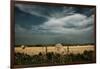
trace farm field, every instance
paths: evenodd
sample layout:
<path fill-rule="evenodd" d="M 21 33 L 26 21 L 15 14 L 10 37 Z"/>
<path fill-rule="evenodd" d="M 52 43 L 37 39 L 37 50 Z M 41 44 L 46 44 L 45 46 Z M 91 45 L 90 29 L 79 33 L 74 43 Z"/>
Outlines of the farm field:
<path fill-rule="evenodd" d="M 82 46 L 84 45 L 80 46 L 82 45 L 78 46 L 79 45 L 75 46 L 63 46 L 60 44 L 55 45 L 57 46 L 49 46 L 45 47 L 47 46 L 39 47 L 35 47 L 37 46 L 31 47 L 25 46 L 15 47 L 15 61 L 16 59 L 15 64 L 17 65 L 26 64 L 24 65 L 31 64 L 63 64 L 78 63 L 84 63 L 95 62 L 95 50 L 94 45 L 86 45 Z"/>
<path fill-rule="evenodd" d="M 36 55 L 40 53 L 40 52 L 45 54 L 46 52 L 46 50 L 45 52 L 46 48 L 44 47 L 25 47 L 25 49 L 24 49 L 20 47 L 15 47 L 15 52 L 18 53 L 24 53 L 30 55 Z M 82 54 L 85 50 L 88 51 L 94 51 L 95 47 L 94 49 L 94 45 L 85 45 L 83 46 L 69 46 L 69 50 L 69 53 L 78 54 L 78 53 Z M 62 53 L 66 54 L 68 51 L 67 52 L 68 49 L 67 48 L 68 46 L 64 46 L 60 47 L 60 50 L 59 48 L 54 46 L 55 47 L 51 46 L 48 46 L 47 49 L 47 53 L 48 52 L 61 53 Z"/>

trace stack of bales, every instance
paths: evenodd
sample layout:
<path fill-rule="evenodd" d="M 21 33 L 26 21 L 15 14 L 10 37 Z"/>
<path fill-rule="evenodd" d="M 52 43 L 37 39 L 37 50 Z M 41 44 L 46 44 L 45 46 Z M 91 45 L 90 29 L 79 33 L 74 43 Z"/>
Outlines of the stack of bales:
<path fill-rule="evenodd" d="M 64 49 L 62 44 L 58 43 L 60 44 L 56 44 L 55 47 L 55 53 L 60 54 L 64 54 L 65 53 L 65 49 Z"/>

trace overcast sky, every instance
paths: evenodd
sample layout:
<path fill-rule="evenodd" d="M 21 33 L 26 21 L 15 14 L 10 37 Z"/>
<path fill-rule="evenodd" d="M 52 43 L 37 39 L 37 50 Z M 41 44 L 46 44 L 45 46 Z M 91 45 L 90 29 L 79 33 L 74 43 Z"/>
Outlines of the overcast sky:
<path fill-rule="evenodd" d="M 41 5 L 37 5 L 21 4 L 15 4 L 15 44 L 26 44 L 30 45 L 35 44 L 54 44 L 61 43 L 68 44 L 77 43 L 81 44 L 88 43 L 94 43 L 94 30 L 93 32 L 94 26 L 94 8 L 82 7 L 71 7 L 65 6 L 61 7 Z"/>

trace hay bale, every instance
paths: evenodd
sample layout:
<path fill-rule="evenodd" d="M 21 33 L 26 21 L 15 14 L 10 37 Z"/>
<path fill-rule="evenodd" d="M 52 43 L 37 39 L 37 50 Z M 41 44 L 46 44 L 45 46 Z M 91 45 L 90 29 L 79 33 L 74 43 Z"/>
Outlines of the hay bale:
<path fill-rule="evenodd" d="M 25 45 L 21 45 L 21 48 L 24 49 L 26 48 Z"/>
<path fill-rule="evenodd" d="M 61 54 L 64 53 L 65 50 L 64 49 L 62 44 L 56 44 L 55 47 L 55 51 L 56 49 L 55 53 Z"/>

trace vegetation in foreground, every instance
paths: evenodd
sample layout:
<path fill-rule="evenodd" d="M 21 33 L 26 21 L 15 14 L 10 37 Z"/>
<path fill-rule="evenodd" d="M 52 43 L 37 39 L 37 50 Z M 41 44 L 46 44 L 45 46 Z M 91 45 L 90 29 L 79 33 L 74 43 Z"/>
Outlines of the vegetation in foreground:
<path fill-rule="evenodd" d="M 70 53 L 72 54 L 67 54 L 63 55 L 51 52 L 45 53 L 47 54 L 42 54 L 41 51 L 38 55 L 34 55 L 32 56 L 22 53 L 15 53 L 15 65 L 22 65 L 37 64 L 64 64 L 77 63 L 77 62 L 80 63 L 84 63 L 93 62 L 95 58 L 94 57 L 94 52 L 92 51 L 84 51 L 84 53 L 82 54 L 74 54 Z"/>

